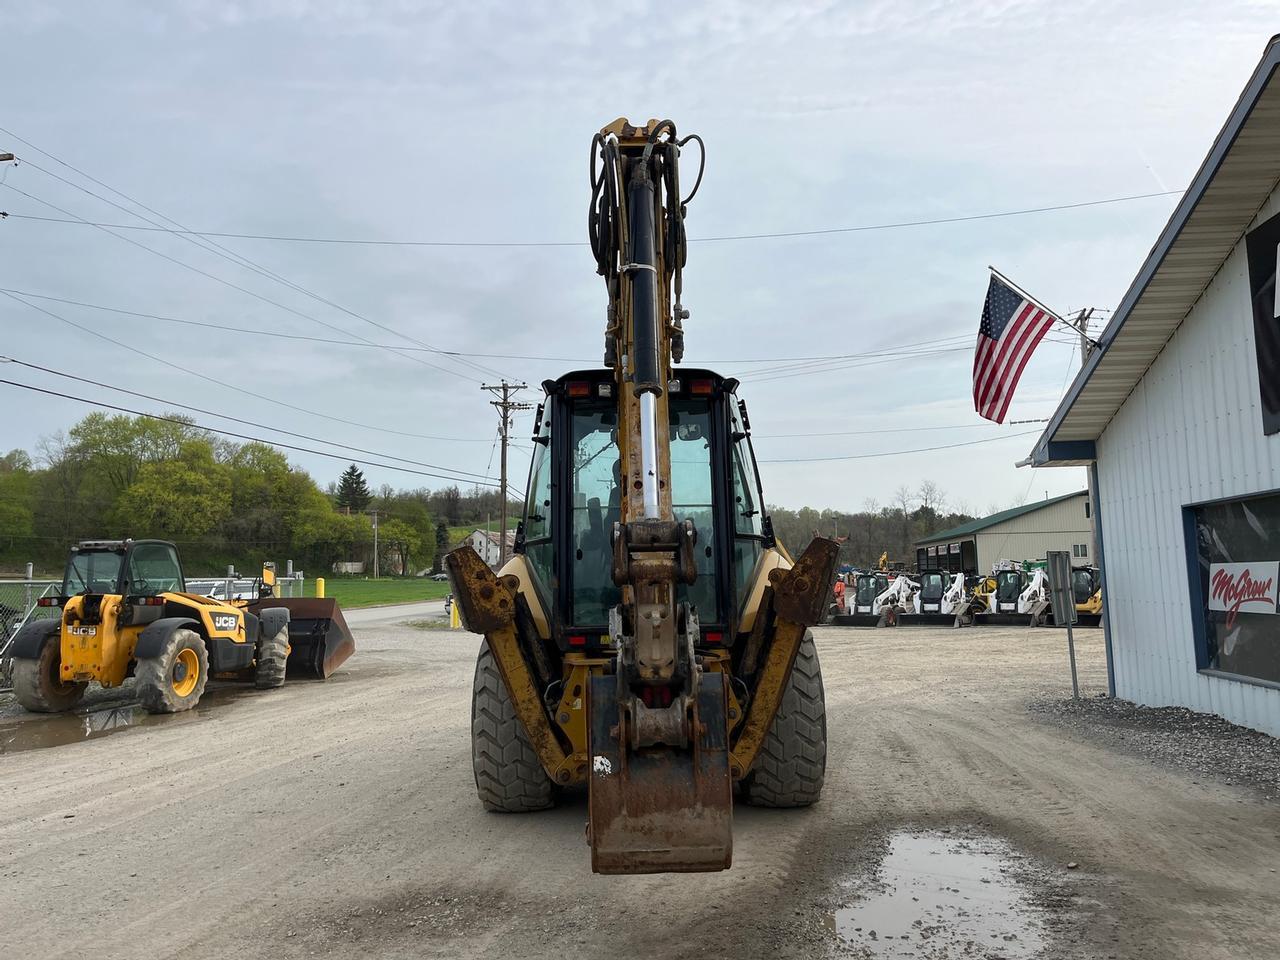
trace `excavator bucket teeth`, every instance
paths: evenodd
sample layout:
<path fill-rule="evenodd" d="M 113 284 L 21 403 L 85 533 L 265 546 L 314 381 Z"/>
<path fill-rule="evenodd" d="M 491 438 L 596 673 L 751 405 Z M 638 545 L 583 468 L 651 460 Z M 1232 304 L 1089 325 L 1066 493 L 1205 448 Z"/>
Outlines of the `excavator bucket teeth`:
<path fill-rule="evenodd" d="M 593 872 L 605 874 L 631 874 L 665 872 L 702 872 L 728 869 L 732 858 L 732 789 L 728 759 L 726 678 L 721 672 L 702 674 L 694 714 L 694 728 L 698 733 L 691 748 L 682 750 L 663 746 L 628 751 L 618 738 L 619 717 L 616 676 L 597 677 L 591 681 L 589 707 L 591 768 L 589 792 L 589 826 Z"/>
<path fill-rule="evenodd" d="M 354 638 L 336 601 L 331 598 L 269 598 L 249 608 L 255 613 L 257 607 L 284 607 L 290 611 L 289 634 L 290 651 L 286 669 L 288 678 L 307 677 L 326 679 L 351 656 L 355 649 Z"/>

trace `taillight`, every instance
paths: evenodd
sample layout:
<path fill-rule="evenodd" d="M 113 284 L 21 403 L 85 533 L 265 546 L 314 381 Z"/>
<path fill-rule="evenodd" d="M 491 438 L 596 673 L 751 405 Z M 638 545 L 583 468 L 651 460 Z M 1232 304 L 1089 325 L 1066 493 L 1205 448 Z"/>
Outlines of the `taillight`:
<path fill-rule="evenodd" d="M 583 381 L 574 381 L 566 384 L 566 391 L 568 396 L 572 398 L 588 397 L 590 394 L 590 383 Z"/>
<path fill-rule="evenodd" d="M 585 646 L 587 639 L 585 635 L 569 635 L 567 639 L 569 646 Z"/>
<path fill-rule="evenodd" d="M 698 379 L 692 381 L 690 385 L 691 392 L 696 395 L 709 395 L 713 392 L 714 384 L 712 380 L 706 379 Z"/>
<path fill-rule="evenodd" d="M 42 597 L 37 600 L 37 606 L 44 607 L 57 607 L 62 605 L 62 599 L 59 597 Z"/>
<path fill-rule="evenodd" d="M 717 644 L 723 642 L 723 633 L 718 631 L 714 631 L 712 632 L 707 632 L 702 635 L 704 642 Z"/>

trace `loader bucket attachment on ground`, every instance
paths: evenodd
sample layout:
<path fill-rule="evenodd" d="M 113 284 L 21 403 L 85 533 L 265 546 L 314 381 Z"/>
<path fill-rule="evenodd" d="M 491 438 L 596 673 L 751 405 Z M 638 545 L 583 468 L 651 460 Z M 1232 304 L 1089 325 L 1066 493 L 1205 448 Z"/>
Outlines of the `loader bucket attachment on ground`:
<path fill-rule="evenodd" d="M 730 867 L 732 856 L 732 789 L 728 759 L 726 678 L 723 673 L 703 673 L 696 702 L 694 722 L 699 735 L 689 750 L 662 747 L 628 750 L 620 743 L 616 676 L 602 676 L 591 680 L 589 705 L 590 743 L 589 829 L 593 872 L 605 874 L 718 871 Z"/>
<path fill-rule="evenodd" d="M 290 611 L 289 640 L 291 650 L 287 664 L 287 676 L 291 678 L 304 677 L 327 679 L 355 650 L 354 638 L 336 601 L 331 598 L 266 598 L 250 608 L 252 612 L 268 607 L 284 607 Z"/>

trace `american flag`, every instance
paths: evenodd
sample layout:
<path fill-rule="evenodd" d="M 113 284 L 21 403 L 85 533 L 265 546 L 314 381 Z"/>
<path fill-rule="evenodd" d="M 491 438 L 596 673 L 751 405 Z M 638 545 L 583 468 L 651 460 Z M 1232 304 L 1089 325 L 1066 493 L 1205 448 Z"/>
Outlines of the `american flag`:
<path fill-rule="evenodd" d="M 975 410 L 984 418 L 999 423 L 1004 422 L 1012 396 L 1022 373 L 1034 349 L 1058 317 L 1013 288 L 994 273 L 991 277 L 978 334 L 973 367 L 973 394 Z"/>

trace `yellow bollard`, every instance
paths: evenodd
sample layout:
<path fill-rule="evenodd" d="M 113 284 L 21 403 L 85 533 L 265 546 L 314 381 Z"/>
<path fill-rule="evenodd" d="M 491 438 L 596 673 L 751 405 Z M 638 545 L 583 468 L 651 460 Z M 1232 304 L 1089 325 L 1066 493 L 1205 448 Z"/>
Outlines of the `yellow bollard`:
<path fill-rule="evenodd" d="M 462 625 L 460 618 L 460 614 L 458 605 L 455 599 L 450 605 L 450 628 L 455 629 L 460 629 Z"/>
<path fill-rule="evenodd" d="M 325 578 L 316 578 L 316 598 L 325 598 Z"/>

